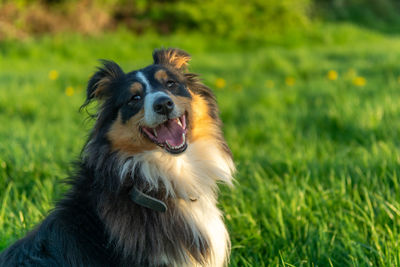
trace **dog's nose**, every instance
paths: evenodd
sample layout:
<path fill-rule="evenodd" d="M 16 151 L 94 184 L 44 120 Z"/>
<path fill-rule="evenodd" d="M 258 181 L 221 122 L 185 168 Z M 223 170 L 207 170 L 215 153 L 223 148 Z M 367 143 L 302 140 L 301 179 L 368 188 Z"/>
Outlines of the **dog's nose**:
<path fill-rule="evenodd" d="M 161 115 L 167 115 L 172 112 L 172 111 L 174 108 L 174 104 L 171 98 L 170 98 L 166 96 L 161 96 L 155 100 L 153 104 L 153 108 L 155 112 Z"/>

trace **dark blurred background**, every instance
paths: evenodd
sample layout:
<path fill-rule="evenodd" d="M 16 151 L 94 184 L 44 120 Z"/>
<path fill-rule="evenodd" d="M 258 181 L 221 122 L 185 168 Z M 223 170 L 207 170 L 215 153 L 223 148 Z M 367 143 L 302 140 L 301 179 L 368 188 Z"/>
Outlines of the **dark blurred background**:
<path fill-rule="evenodd" d="M 389 33 L 398 32 L 400 28 L 400 2 L 395 0 L 268 0 L 234 0 L 230 1 L 220 0 L 174 0 L 170 1 L 160 0 L 82 0 L 0 0 L 0 39 L 9 38 L 23 38 L 28 36 L 59 32 L 78 32 L 86 34 L 96 34 L 106 31 L 111 31 L 121 27 L 127 28 L 134 33 L 154 32 L 164 34 L 193 31 L 208 34 L 213 34 L 234 39 L 242 42 L 272 40 L 289 31 L 310 31 L 313 23 L 324 22 L 349 22 Z"/>

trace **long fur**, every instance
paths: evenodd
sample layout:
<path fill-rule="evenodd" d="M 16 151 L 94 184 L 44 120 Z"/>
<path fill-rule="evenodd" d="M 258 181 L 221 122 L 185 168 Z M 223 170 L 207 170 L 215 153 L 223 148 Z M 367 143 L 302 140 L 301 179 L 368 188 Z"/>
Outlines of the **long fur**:
<path fill-rule="evenodd" d="M 110 102 L 104 101 L 100 109 L 95 126 L 76 166 L 76 174 L 70 179 L 71 189 L 42 223 L 24 238 L 18 241 L 0 254 L 0 266 L 222 266 L 227 263 L 230 247 L 229 236 L 222 219 L 222 215 L 217 206 L 217 181 L 231 184 L 234 167 L 231 155 L 222 135 L 217 105 L 212 92 L 199 81 L 194 74 L 186 74 L 187 83 L 193 94 L 206 103 L 208 115 L 212 118 L 212 123 L 209 127 L 212 134 L 192 141 L 184 153 L 177 155 L 172 155 L 160 149 L 156 149 L 133 154 L 113 150 L 106 136 L 114 117 L 106 111 L 112 109 Z M 129 197 L 129 190 L 134 186 L 145 193 L 165 202 L 169 208 L 166 213 L 160 213 L 135 204 Z M 106 84 L 112 84 L 112 80 L 107 76 L 107 71 L 101 70 L 97 78 L 90 79 L 88 91 L 88 103 L 92 97 L 108 95 Z M 180 69 L 184 63 L 177 59 L 180 53 L 187 59 L 187 54 L 182 52 L 176 53 L 167 50 L 169 55 L 174 55 L 174 60 L 178 60 Z M 117 78 L 123 76 L 123 71 L 111 63 L 112 68 L 118 71 L 110 72 Z M 166 56 L 154 55 L 164 60 Z"/>

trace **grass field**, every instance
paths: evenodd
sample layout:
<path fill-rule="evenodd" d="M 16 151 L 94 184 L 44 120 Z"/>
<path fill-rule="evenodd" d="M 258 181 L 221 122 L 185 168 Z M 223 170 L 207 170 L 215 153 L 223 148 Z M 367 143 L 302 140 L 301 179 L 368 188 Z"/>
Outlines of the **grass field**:
<path fill-rule="evenodd" d="M 61 183 L 71 169 L 71 163 L 78 155 L 92 124 L 85 113 L 77 112 L 84 100 L 86 82 L 97 66 L 99 58 L 114 59 L 128 71 L 151 63 L 151 51 L 156 47 L 167 46 L 181 47 L 192 54 L 191 71 L 202 74 L 205 83 L 214 89 L 220 105 L 226 138 L 233 152 L 238 170 L 235 189 L 221 187 L 221 206 L 225 213 L 233 244 L 231 266 L 400 266 L 400 37 L 386 36 L 346 26 L 334 31 L 329 31 L 324 38 L 303 43 L 281 46 L 274 44 L 244 48 L 227 41 L 204 39 L 200 36 L 135 37 L 123 32 L 97 37 L 85 38 L 74 35 L 59 36 L 22 42 L 6 41 L 0 43 L 0 249 L 9 245 L 43 219 L 68 186 Z"/>

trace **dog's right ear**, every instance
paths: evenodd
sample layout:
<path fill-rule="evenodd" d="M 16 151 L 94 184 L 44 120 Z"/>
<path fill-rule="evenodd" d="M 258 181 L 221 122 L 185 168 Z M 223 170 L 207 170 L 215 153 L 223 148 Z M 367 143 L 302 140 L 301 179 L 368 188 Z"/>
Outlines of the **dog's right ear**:
<path fill-rule="evenodd" d="M 102 100 L 109 96 L 112 92 L 112 83 L 119 78 L 125 75 L 123 71 L 118 64 L 112 61 L 105 60 L 101 60 L 103 66 L 98 68 L 98 70 L 90 79 L 88 83 L 87 90 L 87 98 L 85 102 L 84 106 L 94 99 Z"/>
<path fill-rule="evenodd" d="M 170 48 L 166 49 L 158 49 L 154 50 L 153 55 L 154 64 L 162 64 L 171 66 L 181 71 L 185 71 L 191 58 L 189 54 L 186 52 L 182 50 L 174 48 Z"/>

